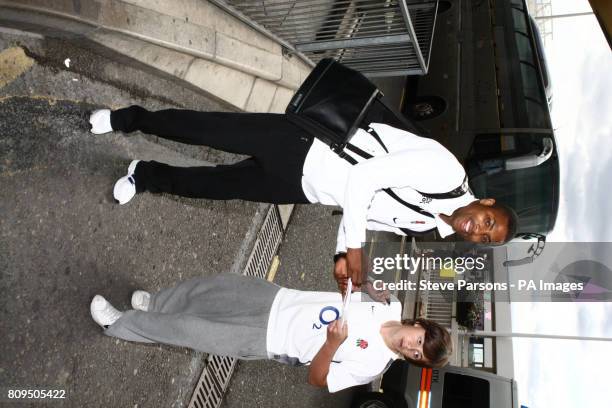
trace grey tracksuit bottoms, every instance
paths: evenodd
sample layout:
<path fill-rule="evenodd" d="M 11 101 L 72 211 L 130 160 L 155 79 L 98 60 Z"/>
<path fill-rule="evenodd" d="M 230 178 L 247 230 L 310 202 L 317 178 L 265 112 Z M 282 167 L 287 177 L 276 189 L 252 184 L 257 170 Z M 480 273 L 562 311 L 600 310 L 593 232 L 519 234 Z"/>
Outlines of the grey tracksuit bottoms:
<path fill-rule="evenodd" d="M 185 347 L 208 353 L 245 359 L 267 359 L 266 340 L 268 319 L 272 303 L 280 287 L 265 280 L 233 274 L 222 274 L 212 277 L 195 278 L 181 283 L 152 295 L 148 312 L 132 310 L 125 312 L 121 318 L 105 330 L 105 334 L 130 341 L 166 344 Z"/>

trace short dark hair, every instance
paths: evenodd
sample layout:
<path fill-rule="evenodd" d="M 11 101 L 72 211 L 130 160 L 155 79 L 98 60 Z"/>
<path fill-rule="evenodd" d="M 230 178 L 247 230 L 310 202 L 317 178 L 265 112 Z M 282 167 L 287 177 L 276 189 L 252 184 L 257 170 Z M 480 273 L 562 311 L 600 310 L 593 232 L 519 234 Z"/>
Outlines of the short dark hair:
<path fill-rule="evenodd" d="M 452 340 L 448 331 L 439 324 L 431 320 L 420 318 L 415 319 L 404 319 L 401 323 L 405 325 L 409 325 L 413 326 L 417 324 L 425 330 L 425 335 L 423 347 L 423 355 L 427 360 L 427 362 L 414 360 L 408 356 L 404 356 L 407 360 L 416 365 L 423 367 L 439 368 L 447 364 L 453 349 Z"/>
<path fill-rule="evenodd" d="M 497 202 L 492 206 L 503 211 L 506 215 L 508 219 L 507 232 L 501 245 L 505 244 L 514 239 L 518 231 L 518 227 L 519 219 L 518 215 L 514 209 L 507 205 L 502 203 Z"/>

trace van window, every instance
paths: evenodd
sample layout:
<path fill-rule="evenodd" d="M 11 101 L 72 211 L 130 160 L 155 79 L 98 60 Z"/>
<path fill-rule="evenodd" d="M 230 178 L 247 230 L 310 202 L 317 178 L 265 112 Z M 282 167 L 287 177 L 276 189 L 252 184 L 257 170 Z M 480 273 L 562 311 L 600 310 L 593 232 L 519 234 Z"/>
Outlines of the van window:
<path fill-rule="evenodd" d="M 444 380 L 443 399 L 442 408 L 489 408 L 490 394 L 490 386 L 487 380 L 466 375 L 461 375 L 453 373 L 445 373 Z"/>
<path fill-rule="evenodd" d="M 469 346 L 468 351 L 468 366 L 476 368 L 483 368 L 485 363 L 485 353 L 484 338 L 470 338 Z"/>
<path fill-rule="evenodd" d="M 465 165 L 470 181 L 470 185 L 477 197 L 493 197 L 515 209 L 519 216 L 519 232 L 542 231 L 548 231 L 554 224 L 558 202 L 557 180 L 558 174 L 558 160 L 556 155 L 538 166 L 534 167 L 512 170 L 505 170 L 505 159 L 537 152 L 542 149 L 542 141 L 547 135 L 533 133 L 480 134 L 476 136 Z"/>

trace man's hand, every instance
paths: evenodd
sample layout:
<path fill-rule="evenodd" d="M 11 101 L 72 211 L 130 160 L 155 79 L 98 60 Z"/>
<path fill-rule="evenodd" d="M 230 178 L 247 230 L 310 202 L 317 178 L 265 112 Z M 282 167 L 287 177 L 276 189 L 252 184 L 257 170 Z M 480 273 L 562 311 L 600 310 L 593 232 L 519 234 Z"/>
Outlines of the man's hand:
<path fill-rule="evenodd" d="M 390 304 L 390 294 L 388 290 L 378 290 L 374 288 L 372 282 L 367 281 L 364 286 L 368 294 L 373 300 L 386 304 Z"/>
<path fill-rule="evenodd" d="M 362 280 L 362 268 L 361 270 L 362 262 L 362 248 L 347 248 L 346 258 L 347 266 L 347 273 L 348 277 L 352 280 L 353 287 L 358 288 L 361 286 Z"/>
<path fill-rule="evenodd" d="M 337 258 L 334 265 L 334 277 L 337 283 L 338 288 L 344 298 L 344 296 L 346 291 L 348 278 L 346 257 L 343 253 L 335 258 Z"/>
<path fill-rule="evenodd" d="M 342 320 L 338 319 L 329 324 L 327 328 L 327 337 L 326 342 L 329 346 L 335 350 L 337 350 L 340 346 L 346 339 L 348 336 L 348 327 L 345 321 L 343 325 L 341 321 Z"/>

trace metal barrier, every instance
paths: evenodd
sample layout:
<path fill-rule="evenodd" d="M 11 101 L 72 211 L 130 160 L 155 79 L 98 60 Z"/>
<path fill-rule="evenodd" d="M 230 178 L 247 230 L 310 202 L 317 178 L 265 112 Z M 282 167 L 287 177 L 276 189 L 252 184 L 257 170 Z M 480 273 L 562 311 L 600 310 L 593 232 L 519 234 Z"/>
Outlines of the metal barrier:
<path fill-rule="evenodd" d="M 422 306 L 421 313 L 422 316 L 438 323 L 444 327 L 450 329 L 452 321 L 453 291 L 442 291 L 431 290 L 420 292 L 420 301 Z M 422 273 L 421 278 L 427 280 L 432 283 L 441 283 L 448 282 L 448 279 L 440 277 L 439 270 L 424 270 Z"/>
<path fill-rule="evenodd" d="M 295 52 L 315 63 L 323 58 L 331 57 L 369 76 L 421 75 L 427 74 L 438 0 L 240 0 L 213 0 L 213 1 L 262 32 L 277 40 L 291 52 Z"/>

